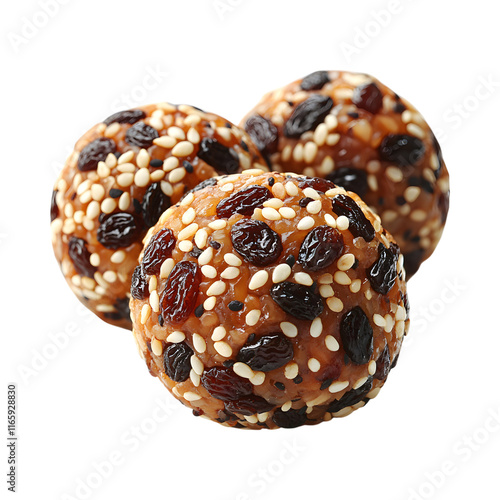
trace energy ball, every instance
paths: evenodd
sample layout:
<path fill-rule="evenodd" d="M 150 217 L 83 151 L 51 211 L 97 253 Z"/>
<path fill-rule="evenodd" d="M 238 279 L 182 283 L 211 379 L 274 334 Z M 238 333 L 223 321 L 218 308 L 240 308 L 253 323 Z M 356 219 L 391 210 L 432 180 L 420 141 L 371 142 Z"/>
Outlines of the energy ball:
<path fill-rule="evenodd" d="M 192 409 L 193 413 L 230 427 L 263 428 L 292 428 L 347 415 L 376 396 L 396 362 L 408 324 L 408 307 L 402 257 L 392 237 L 382 227 L 379 219 L 357 196 L 324 179 L 248 171 L 242 174 L 221 177 L 210 186 L 187 194 L 178 205 L 167 210 L 145 238 L 145 248 L 132 281 L 131 316 L 139 349 L 149 368 L 182 403 Z"/>
<path fill-rule="evenodd" d="M 83 304 L 105 321 L 116 326 L 131 329 L 129 306 L 131 277 L 143 246 L 142 241 L 149 228 L 155 225 L 162 213 L 181 198 L 183 194 L 203 181 L 210 184 L 214 175 L 231 174 L 259 166 L 266 171 L 265 163 L 245 132 L 219 116 L 201 111 L 191 106 L 160 103 L 113 114 L 87 132 L 77 143 L 55 184 L 51 202 L 51 226 L 54 251 L 68 284 Z"/>
<path fill-rule="evenodd" d="M 367 74 L 333 71 L 318 71 L 264 96 L 260 102 L 241 122 L 269 163 L 274 169 L 325 178 L 358 194 L 381 218 L 383 225 L 395 238 L 405 257 L 405 264 L 408 278 L 417 271 L 421 263 L 432 254 L 441 236 L 449 207 L 449 177 L 438 142 L 425 120 L 413 106 L 376 79 Z"/>

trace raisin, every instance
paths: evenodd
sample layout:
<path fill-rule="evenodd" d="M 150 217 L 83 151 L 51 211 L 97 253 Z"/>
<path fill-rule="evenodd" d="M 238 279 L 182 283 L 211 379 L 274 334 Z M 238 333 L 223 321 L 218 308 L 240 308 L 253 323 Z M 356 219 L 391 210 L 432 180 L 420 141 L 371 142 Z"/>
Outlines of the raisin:
<path fill-rule="evenodd" d="M 269 120 L 259 115 L 253 115 L 245 122 L 245 129 L 258 149 L 265 155 L 270 155 L 276 152 L 278 145 L 279 136 L 278 135 L 278 130 L 274 124 Z"/>
<path fill-rule="evenodd" d="M 278 426 L 282 428 L 295 428 L 303 425 L 307 422 L 307 417 L 304 411 L 299 410 L 291 409 L 285 412 L 279 409 L 274 412 L 272 419 L 274 423 Z"/>
<path fill-rule="evenodd" d="M 285 125 L 284 132 L 285 136 L 292 138 L 298 138 L 305 132 L 315 129 L 325 118 L 333 106 L 333 100 L 329 97 L 316 94 L 310 97 L 305 101 L 299 104 L 295 109 Z"/>
<path fill-rule="evenodd" d="M 202 138 L 197 156 L 206 163 L 211 166 L 220 174 L 233 174 L 238 172 L 240 166 L 238 154 L 235 150 L 224 145 L 212 138 Z"/>
<path fill-rule="evenodd" d="M 234 401 L 229 401 L 225 402 L 225 409 L 230 412 L 248 416 L 260 413 L 268 412 L 274 408 L 274 405 L 268 402 L 263 398 L 259 396 L 254 395 L 250 395 Z"/>
<path fill-rule="evenodd" d="M 393 244 L 392 243 L 388 249 L 383 244 L 379 244 L 378 250 L 379 256 L 378 260 L 367 270 L 367 276 L 373 289 L 379 293 L 386 295 L 394 285 L 397 275 L 397 264 L 399 256 L 399 247 Z"/>
<path fill-rule="evenodd" d="M 441 214 L 441 223 L 443 224 L 446 222 L 449 209 L 449 203 L 450 193 L 448 190 L 447 192 L 443 192 L 439 195 L 437 204 L 438 206 L 439 211 Z"/>
<path fill-rule="evenodd" d="M 364 214 L 362 210 L 355 201 L 355 200 L 348 196 L 343 194 L 341 194 L 334 197 L 332 201 L 332 209 L 338 216 L 343 215 L 347 217 L 349 221 L 349 229 L 354 237 L 363 237 L 367 242 L 372 241 L 375 236 L 375 231 L 371 223 Z"/>
<path fill-rule="evenodd" d="M 272 298 L 284 311 L 298 319 L 308 320 L 312 320 L 322 313 L 324 306 L 320 295 L 310 289 L 311 287 L 295 283 L 285 281 L 280 283 L 273 285 L 270 292 Z"/>
<path fill-rule="evenodd" d="M 303 268 L 308 271 L 318 271 L 329 266 L 341 255 L 344 248 L 343 235 L 337 230 L 325 225 L 317 227 L 308 233 L 301 245 L 299 252 L 297 261 L 302 264 Z"/>
<path fill-rule="evenodd" d="M 340 400 L 333 401 L 329 406 L 328 409 L 329 412 L 336 413 L 345 408 L 349 406 L 353 406 L 360 402 L 364 399 L 371 389 L 373 384 L 373 380 L 370 376 L 367 381 L 363 385 L 357 389 L 353 389 L 347 392 L 342 396 Z"/>
<path fill-rule="evenodd" d="M 116 300 L 114 304 L 116 311 L 112 312 L 105 312 L 104 315 L 106 318 L 117 321 L 124 319 L 130 320 L 129 298 L 125 297 L 126 298 L 121 298 Z"/>
<path fill-rule="evenodd" d="M 389 349 L 386 343 L 385 347 L 376 362 L 376 371 L 374 375 L 375 378 L 381 380 L 385 380 L 389 372 L 390 368 L 390 354 Z"/>
<path fill-rule="evenodd" d="M 305 208 L 313 199 L 309 197 L 306 197 L 299 200 L 299 205 L 301 208 Z"/>
<path fill-rule="evenodd" d="M 418 249 L 408 252 L 404 254 L 404 266 L 406 273 L 406 278 L 407 280 L 415 274 L 418 270 L 423 261 L 425 253 L 425 249 L 418 248 Z"/>
<path fill-rule="evenodd" d="M 116 150 L 116 145 L 113 140 L 104 138 L 98 138 L 83 148 L 79 155 L 77 166 L 80 171 L 87 171 L 96 170 L 99 162 L 105 160 L 109 153 L 114 153 Z"/>
<path fill-rule="evenodd" d="M 97 269 L 90 263 L 90 256 L 91 254 L 87 248 L 87 242 L 81 238 L 71 237 L 69 241 L 68 249 L 68 253 L 76 271 L 80 275 L 92 278 Z"/>
<path fill-rule="evenodd" d="M 327 71 L 316 71 L 304 77 L 300 85 L 301 89 L 307 91 L 314 90 L 318 90 L 322 89 L 325 84 L 331 81 Z"/>
<path fill-rule="evenodd" d="M 235 250 L 244 258 L 249 262 L 257 266 L 261 267 L 269 265 L 275 262 L 279 257 L 283 249 L 280 235 L 274 231 L 264 222 L 251 219 L 239 221 L 231 227 L 231 239 Z"/>
<path fill-rule="evenodd" d="M 280 332 L 260 337 L 257 341 L 250 343 L 247 342 L 240 350 L 237 357 L 238 361 L 245 363 L 253 370 L 267 372 L 282 367 L 292 359 L 294 354 L 292 342 Z"/>
<path fill-rule="evenodd" d="M 331 382 L 326 386 L 329 387 L 334 380 L 336 380 L 340 377 L 342 370 L 342 361 L 336 357 L 329 361 L 329 362 L 326 366 L 317 377 L 317 380 L 326 383 L 327 381 Z M 321 386 L 323 387 L 322 391 L 325 387 Z"/>
<path fill-rule="evenodd" d="M 431 136 L 433 145 L 437 156 L 438 162 L 438 167 L 434 172 L 435 178 L 438 179 L 441 173 L 444 163 L 442 152 L 440 145 L 437 139 L 433 133 L 431 131 Z"/>
<path fill-rule="evenodd" d="M 213 178 L 210 178 L 203 181 L 197 185 L 192 189 L 186 192 L 182 197 L 180 201 L 181 201 L 188 195 L 192 193 L 196 192 L 205 188 L 213 186 L 217 184 L 217 179 Z"/>
<path fill-rule="evenodd" d="M 133 124 L 142 119 L 146 117 L 146 113 L 139 109 L 131 109 L 122 111 L 113 114 L 104 120 L 105 125 L 109 125 L 112 123 L 122 123 Z"/>
<path fill-rule="evenodd" d="M 342 167 L 327 176 L 327 178 L 336 184 L 342 187 L 347 191 L 352 191 L 362 197 L 367 193 L 368 189 L 367 175 L 365 171 L 363 170 L 351 167 Z"/>
<path fill-rule="evenodd" d="M 425 145 L 421 140 L 414 136 L 403 134 L 388 134 L 383 140 L 379 148 L 379 154 L 381 159 L 395 164 L 401 167 L 411 167 L 418 163 L 421 160 L 425 153 Z"/>
<path fill-rule="evenodd" d="M 273 197 L 270 191 L 264 186 L 254 185 L 241 190 L 222 200 L 218 204 L 216 208 L 217 216 L 220 218 L 229 218 L 235 214 L 240 214 L 250 216 L 253 214 L 255 208 L 259 208 L 262 207 L 263 203 Z"/>
<path fill-rule="evenodd" d="M 231 311 L 236 312 L 240 311 L 243 309 L 244 305 L 243 303 L 239 301 L 233 300 L 228 305 L 228 307 Z"/>
<path fill-rule="evenodd" d="M 252 394 L 253 386 L 250 381 L 239 376 L 234 372 L 232 368 L 217 367 L 213 367 L 204 371 L 201 379 L 201 383 L 206 390 L 215 398 L 225 401 L 237 400 L 245 396 Z"/>
<path fill-rule="evenodd" d="M 109 215 L 104 218 L 103 219 L 97 231 L 97 239 L 104 247 L 112 249 L 122 248 L 126 247 L 139 240 L 141 236 L 141 230 L 135 217 L 131 214 L 123 212 Z"/>
<path fill-rule="evenodd" d="M 365 110 L 373 114 L 378 113 L 382 107 L 383 101 L 383 94 L 375 83 L 370 83 L 368 84 L 362 85 L 355 88 L 353 94 L 352 101 L 357 107 Z"/>
<path fill-rule="evenodd" d="M 287 256 L 287 257 L 285 261 L 287 265 L 288 264 L 291 268 L 295 264 L 296 260 L 294 256 L 295 255 L 291 255 Z"/>
<path fill-rule="evenodd" d="M 149 295 L 148 284 L 141 264 L 134 269 L 131 280 L 131 293 L 132 297 L 136 299 L 141 300 L 145 298 Z"/>
<path fill-rule="evenodd" d="M 194 353 L 192 349 L 184 342 L 181 343 L 175 343 L 168 346 L 164 351 L 163 357 L 165 368 L 165 372 L 169 378 L 175 382 L 185 382 L 189 377 L 191 369 L 191 357 Z"/>
<path fill-rule="evenodd" d="M 196 306 L 196 302 L 202 277 L 199 267 L 196 263 L 185 261 L 181 261 L 175 265 L 169 276 L 164 290 L 161 297 L 160 304 L 161 313 L 166 321 L 172 324 L 180 324 L 187 320 L 187 319 Z"/>
<path fill-rule="evenodd" d="M 159 273 L 161 266 L 165 260 L 171 256 L 176 244 L 176 239 L 171 229 L 167 228 L 163 228 L 152 237 L 144 252 L 142 263 L 143 268 L 145 273 L 150 275 Z"/>
<path fill-rule="evenodd" d="M 126 142 L 133 146 L 137 146 L 143 148 L 147 148 L 151 146 L 153 142 L 153 140 L 159 137 L 158 131 L 154 128 L 148 125 L 143 122 L 138 122 L 128 129 L 126 133 L 125 138 Z"/>
<path fill-rule="evenodd" d="M 319 192 L 326 193 L 327 191 L 336 187 L 334 183 L 326 179 L 315 177 L 309 177 L 311 178 L 300 179 L 298 187 L 302 189 L 308 188 L 312 188 Z"/>
<path fill-rule="evenodd" d="M 351 360 L 356 364 L 360 365 L 368 362 L 373 351 L 373 330 L 369 320 L 362 308 L 358 306 L 356 306 L 344 315 L 341 321 L 340 328 L 340 334 L 344 350 Z"/>
<path fill-rule="evenodd" d="M 192 250 L 188 253 L 188 255 L 196 259 L 203 253 L 203 251 L 195 245 L 194 245 Z"/>
<path fill-rule="evenodd" d="M 57 205 L 56 199 L 58 191 L 57 190 L 53 190 L 51 198 L 51 202 L 50 211 L 51 222 L 59 216 L 59 209 Z"/>
<path fill-rule="evenodd" d="M 147 228 L 151 227 L 156 224 L 161 215 L 170 205 L 170 198 L 163 193 L 160 183 L 153 183 L 147 190 L 144 195 L 141 207 L 143 215 L 143 219 Z"/>

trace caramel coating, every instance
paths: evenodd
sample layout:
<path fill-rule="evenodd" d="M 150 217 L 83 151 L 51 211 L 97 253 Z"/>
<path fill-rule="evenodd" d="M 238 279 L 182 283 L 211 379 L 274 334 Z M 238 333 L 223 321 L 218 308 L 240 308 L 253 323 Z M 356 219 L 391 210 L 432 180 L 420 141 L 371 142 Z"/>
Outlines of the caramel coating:
<path fill-rule="evenodd" d="M 380 216 L 385 228 L 394 236 L 404 255 L 407 277 L 411 277 L 433 252 L 442 234 L 449 206 L 449 176 L 436 138 L 419 112 L 409 103 L 373 77 L 366 74 L 335 71 L 319 71 L 265 95 L 259 103 L 247 114 L 242 123 L 273 169 L 326 178 L 355 192 Z M 403 143 L 409 140 L 410 144 L 398 144 L 397 135 Z M 308 105 L 303 103 L 312 98 Z"/>
<path fill-rule="evenodd" d="M 137 271 L 144 277 L 133 285 L 130 307 L 135 339 L 151 373 L 159 378 L 172 394 L 196 414 L 230 427 L 263 428 L 293 427 L 316 423 L 347 415 L 377 395 L 396 361 L 409 324 L 403 259 L 391 235 L 382 228 L 379 218 L 354 194 L 327 181 L 288 174 L 248 171 L 242 174 L 219 177 L 215 185 L 190 193 L 177 205 L 168 209 L 148 234 Z M 336 254 L 332 257 L 330 245 L 312 253 L 310 242 L 318 229 L 336 237 Z M 305 301 L 291 295 L 291 308 L 276 300 L 273 290 L 284 285 L 310 297 Z M 160 243 L 169 249 L 159 271 L 151 274 L 144 273 Z M 235 231 L 242 224 L 269 228 L 266 239 L 253 240 L 249 232 Z M 178 317 L 168 301 L 175 280 L 175 291 L 183 290 L 184 300 Z M 376 280 L 373 275 L 383 253 L 394 255 L 394 260 Z M 355 206 L 356 214 L 339 215 L 338 200 Z M 257 257 L 248 251 L 249 241 L 268 250 Z M 273 348 L 255 348 L 256 344 L 272 344 Z M 354 316 L 354 330 L 345 327 Z M 241 193 L 256 193 L 254 197 L 248 195 L 243 203 Z M 215 379 L 206 376 L 217 372 Z"/>
<path fill-rule="evenodd" d="M 185 192 L 215 175 L 238 172 L 251 168 L 266 170 L 265 163 L 245 132 L 219 116 L 185 105 L 174 106 L 167 102 L 117 113 L 92 128 L 77 142 L 54 187 L 51 210 L 51 226 L 54 251 L 69 286 L 84 305 L 106 322 L 131 330 L 128 304 L 131 278 L 142 248 L 142 241 L 149 227 L 155 224 L 163 211 L 178 201 Z"/>

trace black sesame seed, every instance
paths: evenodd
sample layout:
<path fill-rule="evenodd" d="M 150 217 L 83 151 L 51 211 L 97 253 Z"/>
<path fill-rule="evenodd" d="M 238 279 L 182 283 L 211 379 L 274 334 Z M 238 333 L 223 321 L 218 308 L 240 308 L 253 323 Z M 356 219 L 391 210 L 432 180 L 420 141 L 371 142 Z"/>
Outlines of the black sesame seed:
<path fill-rule="evenodd" d="M 292 268 L 295 263 L 295 257 L 293 255 L 289 255 L 286 259 L 286 264 L 288 264 Z"/>
<path fill-rule="evenodd" d="M 297 375 L 293 380 L 293 381 L 295 384 L 299 384 L 303 382 L 303 378 L 299 375 Z"/>
<path fill-rule="evenodd" d="M 227 360 L 223 362 L 223 366 L 227 368 L 231 368 L 234 365 L 235 361 L 231 360 Z"/>
<path fill-rule="evenodd" d="M 150 162 L 150 166 L 153 168 L 159 168 L 163 166 L 163 161 L 159 159 L 152 159 Z"/>
<path fill-rule="evenodd" d="M 197 318 L 201 317 L 204 313 L 204 308 L 203 304 L 200 304 L 200 305 L 196 307 L 194 313 Z"/>
<path fill-rule="evenodd" d="M 405 205 L 406 203 L 406 201 L 404 197 L 402 196 L 397 196 L 396 199 L 396 203 L 400 206 Z"/>
<path fill-rule="evenodd" d="M 402 113 L 406 110 L 406 106 L 403 103 L 399 102 L 395 104 L 393 109 L 395 113 L 401 114 Z"/>
<path fill-rule="evenodd" d="M 272 177 L 271 176 L 268 180 L 269 185 L 272 186 L 274 185 L 275 181 L 276 180 Z"/>
<path fill-rule="evenodd" d="M 201 249 L 200 249 L 195 245 L 191 251 L 189 253 L 190 256 L 194 258 L 198 258 L 201 255 L 202 251 Z"/>
<path fill-rule="evenodd" d="M 228 306 L 231 311 L 237 312 L 243 309 L 244 305 L 242 302 L 234 300 L 229 303 Z"/>
<path fill-rule="evenodd" d="M 309 197 L 304 197 L 306 198 L 302 198 L 299 202 L 299 206 L 303 208 L 307 206 L 313 199 Z"/>
<path fill-rule="evenodd" d="M 123 191 L 119 189 L 113 188 L 111 190 L 110 188 L 109 194 L 111 198 L 119 198 L 123 193 Z"/>
<path fill-rule="evenodd" d="M 275 382 L 274 385 L 276 388 L 282 391 L 286 390 L 285 389 L 285 385 L 283 383 L 279 382 Z"/>
<path fill-rule="evenodd" d="M 249 152 L 249 150 L 248 146 L 245 141 L 242 140 L 240 144 L 243 150 L 246 150 L 244 151 Z"/>
<path fill-rule="evenodd" d="M 160 313 L 158 316 L 158 322 L 161 327 L 163 327 L 164 324 L 164 320 L 162 315 Z"/>
<path fill-rule="evenodd" d="M 71 201 L 74 201 L 75 197 L 76 199 L 76 194 L 78 193 L 74 192 L 71 196 Z"/>
<path fill-rule="evenodd" d="M 346 114 L 352 118 L 356 119 L 359 118 L 359 113 L 355 112 L 349 112 Z"/>
<path fill-rule="evenodd" d="M 232 128 L 232 124 L 228 122 L 226 122 L 225 125 L 225 127 L 230 129 Z"/>
<path fill-rule="evenodd" d="M 211 242 L 209 243 L 211 247 L 217 250 L 218 249 L 222 246 L 221 245 L 219 242 L 212 240 L 213 241 L 209 241 Z"/>
<path fill-rule="evenodd" d="M 359 265 L 359 261 L 356 257 L 354 263 L 351 268 L 352 269 L 356 269 Z"/>
<path fill-rule="evenodd" d="M 188 173 L 193 173 L 194 169 L 193 165 L 188 161 L 186 160 L 184 161 L 183 162 L 183 166 Z"/>
<path fill-rule="evenodd" d="M 118 151 L 117 151 L 113 153 L 117 159 L 121 156 L 122 153 Z"/>
<path fill-rule="evenodd" d="M 320 390 L 324 390 L 326 389 L 332 384 L 333 380 L 334 379 L 327 379 L 321 383 Z"/>

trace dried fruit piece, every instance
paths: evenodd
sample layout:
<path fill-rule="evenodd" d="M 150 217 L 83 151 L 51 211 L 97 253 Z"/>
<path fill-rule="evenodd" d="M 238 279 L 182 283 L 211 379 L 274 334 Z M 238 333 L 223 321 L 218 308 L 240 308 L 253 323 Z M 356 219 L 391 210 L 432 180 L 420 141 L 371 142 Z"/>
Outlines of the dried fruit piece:
<path fill-rule="evenodd" d="M 276 410 L 273 415 L 272 419 L 274 423 L 280 427 L 285 428 L 295 428 L 303 425 L 307 422 L 307 417 L 305 411 L 308 408 L 304 407 L 304 408 L 299 410 L 291 409 L 285 412 L 280 409 Z"/>
<path fill-rule="evenodd" d="M 307 286 L 295 283 L 286 281 L 273 285 L 269 293 L 274 301 L 287 313 L 299 319 L 308 320 L 312 320 L 318 316 L 323 312 L 324 307 L 322 299 L 320 295 Z"/>
<path fill-rule="evenodd" d="M 51 222 L 58 217 L 59 213 L 59 209 L 57 205 L 56 199 L 58 191 L 57 190 L 53 190 L 51 198 L 51 203 L 50 212 Z"/>
<path fill-rule="evenodd" d="M 321 178 L 315 177 L 309 177 L 311 178 L 299 179 L 299 188 L 304 189 L 309 187 L 314 189 L 319 192 L 326 193 L 327 191 L 336 187 L 334 183 L 329 180 Z"/>
<path fill-rule="evenodd" d="M 191 369 L 191 356 L 194 354 L 192 349 L 184 342 L 169 345 L 164 351 L 163 358 L 164 359 L 165 371 L 168 377 L 175 382 L 183 382 L 188 380 Z"/>
<path fill-rule="evenodd" d="M 248 416 L 269 411 L 273 409 L 274 405 L 268 402 L 263 398 L 259 396 L 254 395 L 250 395 L 234 401 L 229 401 L 225 402 L 225 409 L 230 412 Z"/>
<path fill-rule="evenodd" d="M 253 185 L 234 193 L 230 196 L 220 201 L 216 207 L 216 211 L 219 218 L 229 218 L 235 214 L 240 214 L 250 216 L 253 214 L 255 208 L 260 208 L 266 200 L 270 200 L 273 196 L 269 190 L 264 186 Z"/>
<path fill-rule="evenodd" d="M 245 396 L 252 394 L 253 386 L 250 381 L 239 376 L 234 372 L 232 368 L 220 367 L 213 367 L 204 371 L 201 379 L 201 383 L 206 390 L 215 398 L 225 401 L 237 400 Z"/>
<path fill-rule="evenodd" d="M 196 263 L 185 261 L 181 261 L 174 266 L 169 276 L 164 290 L 161 297 L 160 304 L 161 313 L 165 321 L 174 324 L 180 324 L 187 320 L 187 319 L 196 306 L 196 302 L 202 277 L 199 267 Z"/>
<path fill-rule="evenodd" d="M 356 306 L 344 315 L 341 321 L 340 328 L 340 334 L 344 350 L 351 360 L 356 364 L 364 364 L 368 362 L 373 351 L 373 330 L 369 320 L 361 307 Z"/>
<path fill-rule="evenodd" d="M 284 129 L 285 136 L 292 138 L 299 138 L 303 133 L 313 129 L 322 122 L 333 106 L 333 101 L 330 97 L 316 94 L 304 101 L 297 106 L 286 123 Z"/>
<path fill-rule="evenodd" d="M 150 275 L 159 273 L 162 263 L 171 256 L 176 244 L 176 239 L 171 229 L 167 228 L 163 228 L 152 237 L 144 252 L 142 263 L 143 268 L 145 273 Z"/>
<path fill-rule="evenodd" d="M 283 249 L 280 235 L 274 231 L 264 222 L 251 219 L 237 222 L 231 229 L 231 239 L 235 250 L 244 258 L 249 262 L 257 266 L 261 267 L 269 265 L 275 262 L 279 257 Z"/>
<path fill-rule="evenodd" d="M 382 107 L 383 101 L 383 94 L 375 83 L 370 83 L 368 84 L 362 85 L 355 88 L 353 94 L 352 101 L 357 107 L 365 110 L 373 114 L 378 113 Z"/>
<path fill-rule="evenodd" d="M 147 190 L 143 197 L 142 206 L 143 218 L 145 225 L 149 228 L 156 224 L 161 215 L 170 205 L 170 198 L 163 193 L 160 183 L 153 183 Z"/>
<path fill-rule="evenodd" d="M 245 122 L 245 129 L 258 149 L 265 155 L 270 155 L 277 151 L 279 137 L 278 136 L 278 130 L 274 124 L 269 120 L 259 115 L 253 115 Z"/>
<path fill-rule="evenodd" d="M 318 90 L 322 89 L 325 84 L 331 81 L 327 71 L 316 71 L 304 77 L 300 85 L 301 89 L 307 91 L 314 90 Z"/>
<path fill-rule="evenodd" d="M 389 349 L 387 343 L 382 352 L 376 362 L 376 371 L 374 377 L 379 380 L 385 380 L 390 370 L 390 354 Z"/>
<path fill-rule="evenodd" d="M 113 249 L 126 247 L 139 240 L 141 236 L 141 231 L 136 219 L 132 214 L 123 212 L 109 215 L 103 219 L 97 231 L 97 238 L 100 243 L 107 248 Z"/>
<path fill-rule="evenodd" d="M 342 253 L 344 248 L 343 237 L 341 233 L 337 230 L 328 226 L 324 225 L 315 228 L 309 232 L 303 241 L 300 248 L 297 261 L 302 264 L 303 268 L 308 271 L 318 271 L 327 267 L 333 263 Z"/>
<path fill-rule="evenodd" d="M 293 346 L 290 340 L 281 333 L 276 333 L 263 336 L 249 343 L 247 342 L 240 350 L 238 354 L 237 360 L 250 366 L 253 370 L 267 372 L 283 366 L 293 358 Z"/>
<path fill-rule="evenodd" d="M 378 250 L 379 256 L 378 260 L 367 270 L 367 276 L 373 289 L 382 294 L 387 294 L 394 284 L 397 276 L 397 264 L 399 256 L 399 248 L 392 243 L 388 249 L 383 244 L 379 244 Z"/>
<path fill-rule="evenodd" d="M 425 144 L 419 139 L 417 137 L 405 134 L 390 134 L 384 138 L 379 148 L 379 154 L 381 159 L 395 164 L 401 167 L 410 167 L 415 165 L 421 160 L 425 153 Z"/>
<path fill-rule="evenodd" d="M 141 300 L 145 298 L 149 295 L 148 284 L 141 264 L 134 269 L 131 280 L 131 293 L 132 297 L 136 299 Z"/>
<path fill-rule="evenodd" d="M 355 405 L 365 399 L 367 395 L 371 389 L 373 384 L 373 380 L 370 376 L 367 381 L 362 386 L 357 389 L 353 389 L 345 393 L 340 400 L 333 401 L 329 406 L 327 411 L 334 413 L 338 412 L 346 407 Z"/>
<path fill-rule="evenodd" d="M 104 315 L 106 318 L 117 321 L 124 319 L 130 320 L 130 316 L 129 301 L 128 297 L 124 297 L 116 300 L 113 305 L 117 311 L 111 312 L 105 312 Z"/>
<path fill-rule="evenodd" d="M 336 184 L 342 187 L 347 191 L 352 191 L 362 197 L 368 192 L 367 173 L 363 170 L 351 167 L 342 167 L 327 176 L 327 178 Z"/>
<path fill-rule="evenodd" d="M 235 150 L 222 144 L 213 138 L 203 138 L 200 144 L 199 150 L 197 154 L 199 158 L 215 169 L 220 174 L 232 174 L 237 172 L 240 166 L 238 154 Z"/>
<path fill-rule="evenodd" d="M 362 210 L 355 201 L 355 200 L 348 196 L 343 194 L 341 194 L 334 197 L 332 201 L 332 210 L 338 215 L 345 215 L 349 220 L 349 231 L 356 237 L 362 236 L 367 242 L 372 241 L 375 236 L 375 231 L 371 223 L 364 214 Z"/>
<path fill-rule="evenodd" d="M 145 112 L 139 109 L 130 109 L 128 110 L 120 111 L 113 114 L 104 120 L 105 125 L 109 125 L 112 123 L 122 123 L 133 124 L 142 119 L 146 117 Z"/>
<path fill-rule="evenodd" d="M 87 248 L 87 242 L 81 238 L 71 237 L 69 241 L 68 252 L 70 258 L 78 274 L 88 277 L 93 278 L 94 274 L 97 269 L 90 263 L 90 253 Z"/>
<path fill-rule="evenodd" d="M 125 138 L 126 142 L 132 145 L 137 146 L 143 148 L 147 148 L 151 146 L 153 142 L 153 140 L 159 137 L 158 131 L 154 128 L 150 126 L 143 122 L 138 122 L 131 127 L 127 130 Z"/>
<path fill-rule="evenodd" d="M 116 153 L 116 145 L 113 140 L 104 138 L 98 138 L 83 148 L 79 155 L 77 164 L 79 171 L 87 171 L 96 170 L 98 165 L 99 161 L 104 161 L 109 153 Z"/>

